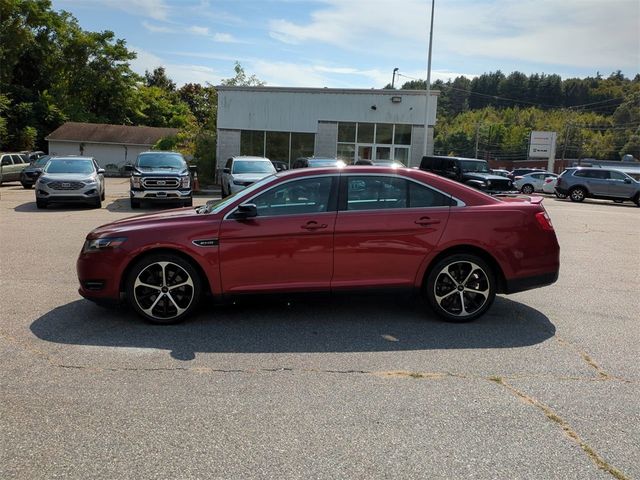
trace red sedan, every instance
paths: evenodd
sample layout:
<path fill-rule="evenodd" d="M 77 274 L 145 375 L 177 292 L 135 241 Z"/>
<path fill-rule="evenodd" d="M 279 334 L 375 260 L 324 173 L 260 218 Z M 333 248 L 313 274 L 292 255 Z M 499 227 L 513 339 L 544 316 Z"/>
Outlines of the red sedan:
<path fill-rule="evenodd" d="M 553 227 L 540 198 L 495 198 L 447 179 L 414 169 L 375 167 L 296 169 L 270 176 L 221 201 L 193 209 L 179 209 L 134 217 L 104 225 L 89 233 L 77 263 L 81 296 L 99 303 L 125 299 L 144 318 L 155 323 L 176 323 L 192 313 L 205 293 L 224 301 L 239 295 L 264 293 L 327 292 L 379 289 L 407 289 L 425 295 L 436 314 L 449 321 L 471 321 L 489 310 L 496 293 L 512 293 L 554 283 L 559 272 L 559 247 Z"/>

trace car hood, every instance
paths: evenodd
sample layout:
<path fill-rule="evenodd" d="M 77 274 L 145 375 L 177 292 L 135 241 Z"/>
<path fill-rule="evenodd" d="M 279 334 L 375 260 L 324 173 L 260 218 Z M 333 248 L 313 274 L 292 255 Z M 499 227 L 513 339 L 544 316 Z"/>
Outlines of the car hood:
<path fill-rule="evenodd" d="M 151 168 L 147 169 L 145 168 L 135 167 L 135 173 L 146 176 L 182 176 L 188 174 L 188 170 L 186 167 L 182 169 L 160 168 Z"/>
<path fill-rule="evenodd" d="M 234 180 L 250 182 L 255 182 L 275 173 L 275 172 L 271 173 L 248 173 L 232 174 Z"/>
<path fill-rule="evenodd" d="M 186 208 L 166 210 L 160 212 L 140 215 L 119 220 L 98 227 L 88 234 L 87 239 L 93 239 L 101 236 L 120 235 L 125 235 L 131 232 L 157 230 L 159 239 L 162 238 L 161 230 L 167 228 L 173 231 L 179 230 L 183 226 L 187 226 L 193 223 L 206 223 L 211 230 L 215 225 L 217 216 L 206 214 L 199 214 L 196 208 Z"/>
<path fill-rule="evenodd" d="M 95 180 L 96 174 L 76 173 L 43 173 L 39 178 L 40 181 L 82 181 L 91 181 Z"/>

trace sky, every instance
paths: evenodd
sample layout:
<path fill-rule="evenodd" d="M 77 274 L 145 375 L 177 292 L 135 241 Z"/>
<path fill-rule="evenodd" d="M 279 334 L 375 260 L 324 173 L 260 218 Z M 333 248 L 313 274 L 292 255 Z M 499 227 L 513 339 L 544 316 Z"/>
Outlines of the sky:
<path fill-rule="evenodd" d="M 218 85 L 222 79 L 234 77 L 234 62 L 239 61 L 247 74 L 254 74 L 269 86 L 348 88 L 381 88 L 391 82 L 393 69 L 398 68 L 397 86 L 411 79 L 426 78 L 431 1 L 425 0 L 53 0 L 53 9 L 71 12 L 86 31 L 110 30 L 138 55 L 131 65 L 138 74 L 164 65 L 169 77 L 178 84 L 195 83 Z M 598 72 L 604 76 L 620 69 L 629 78 L 640 72 L 640 0 L 436 0 L 433 33 L 432 80 L 447 80 L 463 74 L 469 78 L 491 71 L 557 74 L 564 78 L 595 76 Z"/>

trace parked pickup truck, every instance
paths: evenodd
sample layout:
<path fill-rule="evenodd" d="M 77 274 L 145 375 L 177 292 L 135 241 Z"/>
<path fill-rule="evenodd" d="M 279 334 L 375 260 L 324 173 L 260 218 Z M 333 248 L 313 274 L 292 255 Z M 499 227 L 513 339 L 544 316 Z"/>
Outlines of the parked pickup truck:
<path fill-rule="evenodd" d="M 423 156 L 419 169 L 434 173 L 438 175 L 452 179 L 490 194 L 509 193 L 518 193 L 514 188 L 510 179 L 491 173 L 488 164 L 485 160 L 456 157 L 434 156 Z"/>
<path fill-rule="evenodd" d="M 134 164 L 125 166 L 125 170 L 131 172 L 130 189 L 130 200 L 132 209 L 140 208 L 142 201 L 181 203 L 184 206 L 192 206 L 192 173 L 196 171 L 196 167 L 187 165 L 186 161 L 180 153 L 167 151 L 150 151 L 139 154 Z"/>

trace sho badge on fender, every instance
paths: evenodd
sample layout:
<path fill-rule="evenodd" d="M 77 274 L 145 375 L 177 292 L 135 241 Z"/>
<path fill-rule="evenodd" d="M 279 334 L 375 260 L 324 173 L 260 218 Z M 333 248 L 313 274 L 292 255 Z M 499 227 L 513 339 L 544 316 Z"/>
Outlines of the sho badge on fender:
<path fill-rule="evenodd" d="M 200 240 L 196 240 L 192 241 L 193 244 L 197 246 L 204 247 L 211 247 L 218 246 L 219 244 L 219 240 L 217 239 L 202 239 Z"/>

